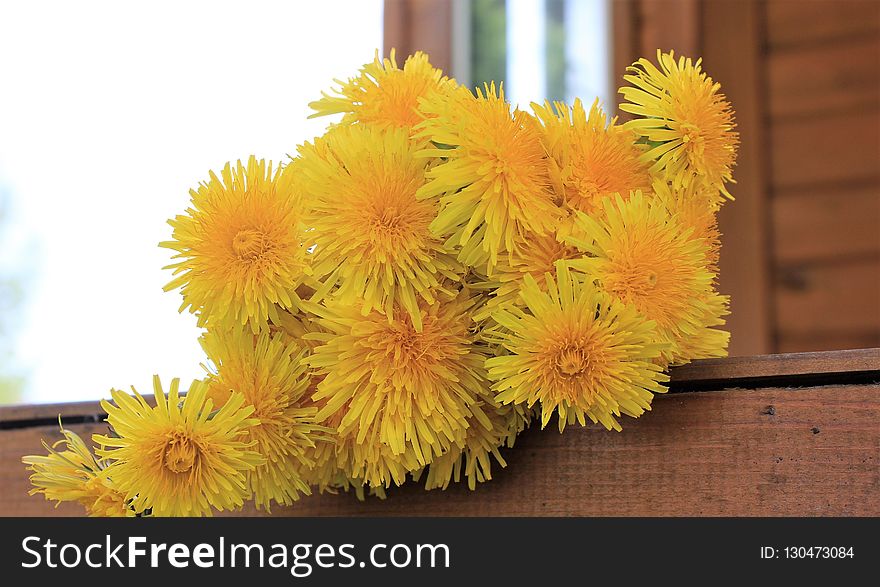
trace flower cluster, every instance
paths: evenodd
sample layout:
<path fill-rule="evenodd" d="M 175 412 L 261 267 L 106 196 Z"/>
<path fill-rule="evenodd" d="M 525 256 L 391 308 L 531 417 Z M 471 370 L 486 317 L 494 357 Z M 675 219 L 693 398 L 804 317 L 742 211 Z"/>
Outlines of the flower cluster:
<path fill-rule="evenodd" d="M 491 479 L 493 465 L 506 465 L 501 453 L 534 418 L 544 428 L 555 415 L 558 427 L 593 424 L 619 431 L 621 416 L 639 417 L 666 388 L 668 366 L 725 354 L 729 335 L 721 329 L 729 300 L 715 291 L 720 241 L 715 215 L 726 199 L 738 141 L 730 106 L 699 62 L 658 52 L 656 64 L 642 58 L 629 68 L 620 109 L 633 117 L 621 123 L 592 102 L 532 104 L 529 112 L 512 107 L 493 83 L 471 92 L 433 67 L 421 52 L 399 67 L 392 51 L 311 104 L 316 116 L 343 114 L 322 136 L 299 146 L 293 159 L 279 166 L 254 158 L 228 165 L 192 191 L 186 212 L 170 220 L 173 280 L 165 287 L 182 293 L 182 307 L 197 315 L 209 364 L 204 380 L 193 382 L 184 396 L 176 379 L 165 394 L 157 377 L 152 400 L 114 390 L 106 408 L 109 433 L 93 436 L 94 452 L 74 433 L 65 430 L 64 449 L 26 458 L 36 491 L 50 500 L 79 502 L 95 515 L 205 515 L 253 500 L 258 508 L 290 504 L 309 492 L 346 490 L 379 496 L 410 478 L 434 490 L 462 480 L 470 486 Z"/>

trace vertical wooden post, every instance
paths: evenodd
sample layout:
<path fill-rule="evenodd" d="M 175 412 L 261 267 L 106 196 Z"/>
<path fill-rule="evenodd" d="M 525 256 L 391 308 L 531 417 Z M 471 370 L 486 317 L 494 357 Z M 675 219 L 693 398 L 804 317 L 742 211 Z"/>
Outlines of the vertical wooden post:
<path fill-rule="evenodd" d="M 703 55 L 706 70 L 722 84 L 722 90 L 734 106 L 741 143 L 734 175 L 737 182 L 730 191 L 738 200 L 722 208 L 719 219 L 723 245 L 720 262 L 720 290 L 731 296 L 731 314 L 728 318 L 728 326 L 731 333 L 730 354 L 734 356 L 772 352 L 774 348 L 772 337 L 771 247 L 767 184 L 767 138 L 765 134 L 763 40 L 761 4 L 756 0 L 742 0 L 737 2 L 707 2 L 702 5 Z"/>
<path fill-rule="evenodd" d="M 639 49 L 637 35 L 637 4 L 635 0 L 613 0 L 611 8 L 611 22 L 612 26 L 611 37 L 612 62 L 610 86 L 615 105 L 619 105 L 620 97 L 617 93 L 617 89 L 622 86 L 623 82 L 622 76 L 626 73 L 626 68 L 632 64 L 638 57 Z M 628 120 L 633 117 L 628 113 L 621 111 L 617 107 L 616 114 L 622 120 Z"/>
<path fill-rule="evenodd" d="M 426 52 L 430 57 L 432 64 L 447 72 L 451 72 L 452 60 L 453 0 L 385 0 L 384 13 L 384 50 L 386 57 L 394 47 L 400 63 L 405 57 L 419 50 Z"/>
<path fill-rule="evenodd" d="M 676 54 L 695 55 L 701 51 L 702 29 L 700 25 L 700 15 L 704 4 L 698 0 L 641 0 L 638 4 L 640 12 L 639 16 L 640 28 L 639 43 L 641 47 L 640 56 L 654 58 L 657 48 L 665 52 L 674 50 Z"/>

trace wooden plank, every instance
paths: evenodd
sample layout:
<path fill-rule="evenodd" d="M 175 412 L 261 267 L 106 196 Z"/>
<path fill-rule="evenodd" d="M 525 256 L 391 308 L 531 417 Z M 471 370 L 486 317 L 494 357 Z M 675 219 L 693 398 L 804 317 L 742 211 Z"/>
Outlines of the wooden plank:
<path fill-rule="evenodd" d="M 81 402 L 46 404 L 28 404 L 0 406 L 0 430 L 4 422 L 23 422 L 35 420 L 56 420 L 59 416 L 80 418 L 103 413 L 98 401 L 85 401 Z"/>
<path fill-rule="evenodd" d="M 768 516 L 880 515 L 877 447 L 880 442 L 880 387 L 818 387 L 796 391 L 780 389 L 682 394 L 657 399 L 654 412 L 624 425 L 623 433 L 609 433 L 595 428 L 540 431 L 536 428 L 524 433 L 514 449 L 505 452 L 509 467 L 495 472 L 492 480 L 472 492 L 459 484 L 443 492 L 426 492 L 416 484 L 392 490 L 387 500 L 369 499 L 361 503 L 349 495 L 313 496 L 286 510 L 273 510 L 274 515 L 319 516 Z"/>
<path fill-rule="evenodd" d="M 84 510 L 76 504 L 65 503 L 55 508 L 54 503 L 46 501 L 42 496 L 29 496 L 28 492 L 31 488 L 28 478 L 30 473 L 21 462 L 22 456 L 34 454 L 46 454 L 41 441 L 51 445 L 62 438 L 57 425 L 46 425 L 34 427 L 0 431 L 0 508 L 0 516 L 84 516 Z M 107 433 L 107 424 L 78 424 L 65 426 L 88 442 L 92 433 Z"/>
<path fill-rule="evenodd" d="M 803 262 L 838 259 L 862 255 L 880 255 L 880 183 L 871 185 L 810 191 L 795 190 L 787 192 L 772 199 L 773 247 L 776 262 Z"/>
<path fill-rule="evenodd" d="M 784 267 L 779 270 L 778 286 L 776 290 L 777 328 L 784 335 L 803 334 L 815 332 L 833 332 L 840 333 L 853 332 L 880 331 L 880 259 L 876 258 L 843 263 Z"/>
<path fill-rule="evenodd" d="M 880 382 L 880 347 L 867 349 L 845 350 L 833 352 L 811 352 L 700 360 L 673 369 L 673 386 L 686 384 L 690 385 L 713 382 L 723 382 L 726 387 L 736 387 L 764 380 L 773 379 L 784 385 L 794 385 L 805 378 L 810 378 L 826 380 L 832 377 L 839 377 L 850 383 L 852 375 L 870 373 Z"/>
<path fill-rule="evenodd" d="M 811 115 L 825 115 L 838 111 L 869 107 L 877 108 L 880 103 L 880 35 L 828 46 L 824 45 L 812 46 L 797 50 L 770 53 L 767 63 L 769 113 L 775 119 Z"/>
<path fill-rule="evenodd" d="M 875 347 L 880 347 L 880 331 L 876 330 L 862 332 L 828 333 L 824 332 L 802 333 L 788 334 L 784 333 L 779 336 L 778 343 L 780 352 L 787 353 L 797 353 L 813 351 L 840 349 L 863 349 Z"/>
<path fill-rule="evenodd" d="M 505 452 L 509 467 L 493 469 L 494 479 L 472 492 L 460 484 L 442 492 L 426 492 L 416 483 L 390 491 L 388 500 L 369 499 L 362 503 L 350 495 L 309 496 L 290 509 L 273 508 L 273 515 L 325 516 L 445 515 L 502 515 L 747 516 L 880 515 L 880 466 L 877 449 L 880 438 L 880 387 L 874 385 L 788 389 L 735 390 L 674 394 L 656 398 L 653 411 L 636 420 L 626 419 L 622 434 L 589 428 L 570 427 L 561 435 L 555 430 L 530 429 L 520 437 L 515 448 Z M 28 484 L 20 455 L 41 451 L 38 438 L 55 434 L 50 428 L 5 431 L 0 449 L 0 515 L 77 515 L 78 508 L 63 506 L 57 510 L 39 496 L 27 497 Z M 93 425 L 75 429 L 86 435 L 96 431 Z M 239 513 L 253 515 L 250 507 Z"/>
<path fill-rule="evenodd" d="M 614 0 L 611 4 L 612 38 L 612 66 L 610 86 L 614 92 L 614 99 L 616 114 L 621 121 L 632 120 L 632 115 L 622 111 L 617 107 L 621 101 L 617 90 L 624 84 L 622 76 L 626 74 L 626 68 L 636 61 L 640 56 L 638 21 L 636 17 L 638 8 L 636 0 Z"/>
<path fill-rule="evenodd" d="M 880 348 L 774 355 L 764 355 L 698 360 L 688 364 L 671 368 L 670 372 L 673 388 L 677 384 L 694 384 L 700 382 L 724 380 L 730 386 L 739 385 L 741 381 L 775 377 L 801 376 L 812 374 L 817 376 L 854 374 L 869 371 L 880 371 Z M 61 416 L 64 422 L 87 419 L 92 420 L 80 424 L 100 424 L 106 415 L 97 401 L 85 401 L 49 404 L 11 405 L 0 405 L 0 430 L 50 426 L 54 431 L 57 418 Z M 147 395 L 147 401 L 152 403 L 152 397 Z M 847 384 L 853 381 L 844 380 Z M 785 382 L 794 385 L 793 381 Z"/>
<path fill-rule="evenodd" d="M 700 17 L 702 5 L 698 0 L 641 0 L 638 4 L 640 24 L 640 55 L 655 60 L 655 53 L 659 48 L 665 52 L 673 49 L 677 55 L 697 57 L 701 49 L 701 36 Z"/>
<path fill-rule="evenodd" d="M 409 34 L 407 30 L 409 18 L 409 3 L 405 0 L 385 0 L 383 12 L 383 55 L 388 56 L 392 48 L 398 51 L 406 51 L 409 40 Z"/>
<path fill-rule="evenodd" d="M 772 184 L 777 188 L 809 186 L 822 183 L 847 182 L 877 180 L 880 175 L 880 110 L 868 110 L 806 120 L 790 120 L 771 125 Z"/>
<path fill-rule="evenodd" d="M 384 51 L 387 56 L 392 48 L 396 48 L 400 66 L 407 56 L 419 50 L 426 52 L 429 56 L 432 64 L 447 73 L 451 72 L 452 62 L 452 0 L 439 1 L 433 0 L 385 0 L 384 11 Z"/>
<path fill-rule="evenodd" d="M 768 230 L 766 162 L 767 158 L 764 104 L 762 95 L 763 63 L 761 28 L 762 11 L 755 0 L 739 2 L 707 2 L 702 5 L 703 54 L 706 71 L 722 84 L 722 89 L 734 107 L 741 140 L 737 164 L 733 174 L 738 183 L 729 187 L 737 201 L 723 207 L 719 215 L 719 224 L 722 235 L 719 286 L 721 291 L 731 296 L 731 311 L 727 326 L 731 332 L 730 355 L 739 356 L 772 352 L 771 339 L 772 328 L 771 265 Z"/>
<path fill-rule="evenodd" d="M 880 4 L 875 0 L 769 0 L 766 4 L 768 43 L 772 49 L 779 49 L 793 46 L 820 43 L 827 43 L 859 36 L 868 36 L 880 33 Z"/>

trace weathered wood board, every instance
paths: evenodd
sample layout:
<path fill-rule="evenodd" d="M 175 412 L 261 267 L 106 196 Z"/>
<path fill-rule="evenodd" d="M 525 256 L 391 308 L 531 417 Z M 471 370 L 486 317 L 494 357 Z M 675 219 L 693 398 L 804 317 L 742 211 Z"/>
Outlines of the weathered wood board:
<path fill-rule="evenodd" d="M 656 398 L 653 411 L 637 420 L 627 419 L 621 434 L 594 428 L 569 427 L 564 434 L 534 427 L 521 435 L 515 448 L 504 452 L 508 468 L 493 467 L 493 480 L 471 491 L 461 484 L 444 491 L 427 492 L 415 482 L 389 491 L 388 499 L 369 498 L 362 503 L 350 494 L 305 497 L 293 507 L 272 509 L 275 516 L 374 516 L 397 515 L 458 516 L 880 516 L 880 348 L 857 351 L 764 356 L 698 362 L 674 371 L 673 392 Z M 104 429 L 97 404 L 0 408 L 0 515 L 82 515 L 78 506 L 64 505 L 56 509 L 40 496 L 28 497 L 27 473 L 19 457 L 41 451 L 40 438 L 50 442 L 59 438 L 54 420 L 61 411 L 69 428 L 85 436 Z M 247 507 L 241 514 L 259 513 Z"/>

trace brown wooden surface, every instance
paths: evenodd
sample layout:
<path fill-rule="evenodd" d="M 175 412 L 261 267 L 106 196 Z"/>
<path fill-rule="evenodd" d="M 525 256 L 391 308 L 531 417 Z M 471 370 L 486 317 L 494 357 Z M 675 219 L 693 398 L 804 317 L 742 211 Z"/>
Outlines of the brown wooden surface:
<path fill-rule="evenodd" d="M 67 402 L 66 403 L 5 405 L 0 406 L 0 423 L 36 420 L 57 419 L 59 415 L 68 416 L 83 416 L 101 413 L 99 401 Z"/>
<path fill-rule="evenodd" d="M 775 260 L 780 263 L 806 263 L 820 261 L 835 262 L 856 257 L 880 256 L 880 184 L 874 185 L 798 192 L 778 195 L 772 202 Z M 822 235 L 833 235 L 833 238 L 821 238 Z"/>
<path fill-rule="evenodd" d="M 640 44 L 635 23 L 638 17 L 638 0 L 614 0 L 611 5 L 611 41 L 612 47 L 610 79 L 609 85 L 613 93 L 613 100 L 618 118 L 622 121 L 631 119 L 632 115 L 619 109 L 620 97 L 617 91 L 623 84 L 623 76 L 626 72 L 626 68 L 639 58 Z"/>
<path fill-rule="evenodd" d="M 786 353 L 806 351 L 819 351 L 829 349 L 844 349 L 873 348 L 880 347 L 880 331 L 867 331 L 863 332 L 817 333 L 814 332 L 782 334 L 777 341 L 780 352 Z"/>
<path fill-rule="evenodd" d="M 749 384 L 760 388 L 670 393 L 655 400 L 654 410 L 637 420 L 625 419 L 623 433 L 571 426 L 564 434 L 535 428 L 523 434 L 514 449 L 504 452 L 510 467 L 494 469 L 494 479 L 472 493 L 460 485 L 443 492 L 425 492 L 416 483 L 392 490 L 387 500 L 370 499 L 362 504 L 349 495 L 307 497 L 292 508 L 273 511 L 278 515 L 880 515 L 880 349 L 850 351 L 710 360 L 674 369 L 673 377 L 677 385 L 690 384 L 700 389 Z M 61 405 L 0 408 L 0 515 L 79 515 L 82 510 L 70 504 L 55 509 L 39 496 L 27 497 L 29 486 L 21 455 L 42 453 L 41 439 L 51 443 L 60 438 L 54 419 L 60 411 L 69 418 L 98 418 L 96 402 Z M 93 421 L 65 426 L 85 437 L 107 430 L 105 424 Z M 835 384 L 819 386 L 808 381 L 837 376 Z M 759 386 L 772 379 L 774 387 Z"/>
<path fill-rule="evenodd" d="M 849 348 L 878 345 L 880 340 L 880 136 L 880 2 L 851 0 L 794 2 L 789 0 L 770 0 L 765 4 L 768 119 L 771 141 L 767 154 L 771 169 L 770 208 L 774 265 L 773 282 L 775 349 L 779 351 Z"/>
<path fill-rule="evenodd" d="M 778 189 L 796 189 L 823 184 L 872 180 L 880 178 L 880 110 L 862 110 L 802 120 L 783 120 L 771 126 L 772 172 L 773 186 Z"/>
<path fill-rule="evenodd" d="M 631 55 L 653 58 L 658 48 L 664 50 L 675 49 L 678 54 L 703 58 L 705 68 L 713 78 L 722 82 L 722 90 L 735 107 L 737 123 L 742 142 L 735 172 L 737 184 L 729 187 L 738 201 L 723 208 L 718 219 L 723 241 L 719 290 L 731 296 L 732 313 L 726 324 L 731 333 L 730 353 L 733 357 L 773 352 L 773 309 L 770 247 L 770 219 L 767 210 L 766 129 L 763 50 L 762 4 L 756 0 L 729 2 L 679 2 L 671 0 L 629 0 L 613 4 L 614 34 L 624 40 L 615 43 L 614 63 L 618 64 Z"/>
<path fill-rule="evenodd" d="M 729 188 L 736 201 L 724 206 L 719 214 L 719 226 L 723 238 L 720 262 L 719 291 L 731 296 L 731 314 L 727 319 L 731 334 L 730 351 L 731 356 L 753 355 L 773 352 L 772 337 L 771 259 L 768 253 L 771 233 L 767 211 L 767 191 L 765 103 L 763 92 L 763 65 L 761 47 L 760 5 L 752 0 L 744 2 L 711 2 L 702 4 L 703 55 L 706 72 L 722 83 L 722 90 L 735 108 L 737 128 L 741 140 L 735 174 L 737 183 Z"/>
<path fill-rule="evenodd" d="M 751 381 L 774 377 L 778 378 L 809 375 L 818 377 L 832 375 L 867 372 L 875 372 L 880 382 L 880 348 L 870 348 L 828 352 L 817 352 L 782 354 L 702 360 L 674 368 L 671 373 L 675 384 L 723 380 L 732 386 L 747 380 Z"/>
<path fill-rule="evenodd" d="M 641 0 L 638 4 L 639 11 L 638 16 L 641 25 L 639 33 L 640 52 L 639 57 L 645 57 L 654 60 L 657 48 L 665 52 L 672 50 L 679 55 L 696 55 L 700 52 L 702 30 L 698 23 L 704 3 L 699 0 Z"/>
<path fill-rule="evenodd" d="M 880 34 L 880 6 L 876 0 L 767 0 L 766 5 L 768 35 L 767 42 L 772 49 L 790 49 L 798 47 L 827 44 Z"/>
<path fill-rule="evenodd" d="M 452 0 L 384 0 L 384 51 L 386 56 L 395 47 L 401 67 L 406 56 L 420 50 L 428 53 L 432 64 L 451 75 L 452 57 L 451 39 L 452 35 Z"/>
<path fill-rule="evenodd" d="M 32 454 L 46 454 L 41 441 L 51 445 L 62 438 L 57 425 L 44 425 L 40 426 L 16 429 L 0 430 L 0 516 L 84 516 L 84 511 L 78 504 L 64 503 L 55 508 L 54 502 L 48 502 L 41 496 L 29 496 L 28 492 L 31 488 L 28 479 L 29 473 L 21 462 L 21 456 Z M 75 432 L 88 442 L 93 433 L 107 433 L 106 423 L 64 425 L 68 429 Z"/>
<path fill-rule="evenodd" d="M 820 116 L 825 112 L 877 107 L 880 97 L 880 35 L 872 37 L 856 38 L 850 42 L 828 46 L 820 45 L 807 47 L 801 50 L 779 51 L 770 54 L 767 64 L 769 111 L 775 120 L 808 116 Z"/>
<path fill-rule="evenodd" d="M 413 484 L 392 490 L 386 500 L 370 499 L 360 503 L 350 495 L 323 495 L 303 499 L 294 507 L 272 512 L 276 515 L 307 516 L 383 516 L 388 515 L 475 516 L 839 516 L 880 515 L 880 428 L 880 386 L 792 389 L 775 389 L 685 393 L 656 398 L 654 411 L 636 420 L 625 421 L 622 433 L 611 433 L 594 427 L 564 431 L 529 429 L 505 455 L 509 467 L 495 471 L 492 480 L 471 492 L 461 484 L 442 492 L 427 492 Z"/>
<path fill-rule="evenodd" d="M 880 268 L 875 257 L 804 266 L 793 266 L 778 272 L 777 297 L 778 329 L 784 333 L 832 332 L 880 332 Z"/>

